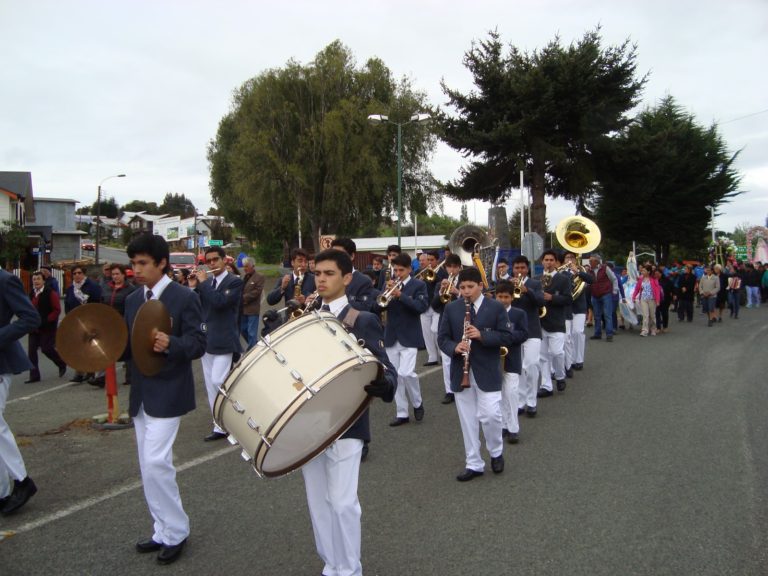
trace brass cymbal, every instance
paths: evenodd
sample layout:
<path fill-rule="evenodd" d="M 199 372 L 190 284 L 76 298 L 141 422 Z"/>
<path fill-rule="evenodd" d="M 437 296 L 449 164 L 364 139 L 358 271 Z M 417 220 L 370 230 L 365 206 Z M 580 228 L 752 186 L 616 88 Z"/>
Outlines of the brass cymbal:
<path fill-rule="evenodd" d="M 56 349 L 66 364 L 80 372 L 97 372 L 105 369 L 116 361 L 122 354 L 125 349 L 128 339 L 127 327 L 121 315 L 113 307 L 99 303 L 90 303 L 79 306 L 67 314 L 59 326 L 56 337 Z"/>
<path fill-rule="evenodd" d="M 145 376 L 154 376 L 162 369 L 166 362 L 166 356 L 162 353 L 157 353 L 153 351 L 155 337 L 158 332 L 171 333 L 172 325 L 170 316 L 164 304 L 158 300 L 151 300 L 144 303 L 139 309 L 133 324 L 131 335 L 131 351 L 132 357 L 139 371 Z"/>

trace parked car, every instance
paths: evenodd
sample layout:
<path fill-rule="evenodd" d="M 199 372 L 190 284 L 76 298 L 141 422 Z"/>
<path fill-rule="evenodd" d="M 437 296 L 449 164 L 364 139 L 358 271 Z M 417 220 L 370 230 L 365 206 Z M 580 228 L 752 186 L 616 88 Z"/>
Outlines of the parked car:
<path fill-rule="evenodd" d="M 95 251 L 95 243 L 91 240 L 84 240 L 81 244 L 81 249 L 87 251 Z"/>
<path fill-rule="evenodd" d="M 196 265 L 195 254 L 191 252 L 172 252 L 170 255 L 170 267 L 175 270 L 180 269 L 184 269 L 193 270 Z"/>

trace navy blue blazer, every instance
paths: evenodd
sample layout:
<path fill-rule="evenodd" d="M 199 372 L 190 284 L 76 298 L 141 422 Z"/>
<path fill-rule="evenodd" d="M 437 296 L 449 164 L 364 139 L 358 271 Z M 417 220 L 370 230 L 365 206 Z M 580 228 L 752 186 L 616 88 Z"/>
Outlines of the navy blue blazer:
<path fill-rule="evenodd" d="M 17 374 L 33 368 L 18 339 L 39 327 L 41 322 L 40 315 L 25 292 L 20 279 L 4 270 L 0 269 L 0 375 L 9 374 Z M 11 321 L 15 315 L 17 320 Z"/>
<path fill-rule="evenodd" d="M 290 300 L 294 298 L 294 294 L 295 282 L 292 270 L 291 273 L 291 278 L 285 290 L 281 290 L 282 277 L 278 279 L 274 289 L 267 295 L 267 303 L 272 306 L 277 305 L 283 298 L 285 305 Z M 301 288 L 301 294 L 307 296 L 315 292 L 316 288 L 313 273 L 307 272 L 304 277 Z"/>
<path fill-rule="evenodd" d="M 555 273 L 549 285 L 544 291 L 552 295 L 552 300 L 545 302 L 547 313 L 545 317 L 541 319 L 541 325 L 542 329 L 550 333 L 561 332 L 565 333 L 566 308 L 572 304 L 572 299 L 571 280 L 569 276 L 562 273 Z"/>
<path fill-rule="evenodd" d="M 512 307 L 507 312 L 510 321 L 512 325 L 511 329 L 512 333 L 512 344 L 508 347 L 508 353 L 505 359 L 504 366 L 504 372 L 511 373 L 521 374 L 522 368 L 522 363 L 521 344 L 526 341 L 528 337 L 527 322 L 527 314 L 522 310 Z"/>
<path fill-rule="evenodd" d="M 429 306 L 426 284 L 420 280 L 411 278 L 402 289 L 400 298 L 392 299 L 387 307 L 383 309 L 376 305 L 374 311 L 387 310 L 387 322 L 385 330 L 384 341 L 386 347 L 394 346 L 397 341 L 406 348 L 421 348 L 425 346 L 421 327 L 420 316 Z"/>
<path fill-rule="evenodd" d="M 542 339 L 541 326 L 539 316 L 539 308 L 545 305 L 542 287 L 540 282 L 529 277 L 525 283 L 527 292 L 521 295 L 520 299 L 513 299 L 512 306 L 526 312 L 527 318 L 527 322 L 528 338 Z"/>
<path fill-rule="evenodd" d="M 588 305 L 587 302 L 588 286 L 592 284 L 594 280 L 594 277 L 585 271 L 581 271 L 576 274 L 586 285 L 577 299 L 573 300 L 572 310 L 573 314 L 587 314 Z"/>
<path fill-rule="evenodd" d="M 362 311 L 358 316 L 353 327 L 350 331 L 356 338 L 364 341 L 363 346 L 372 352 L 384 366 L 383 377 L 393 385 L 391 397 L 383 398 L 383 402 L 392 402 L 397 384 L 397 374 L 381 344 L 383 333 L 381 323 L 375 314 Z M 370 441 L 369 409 L 366 409 L 351 427 L 343 434 L 340 438 L 353 438 Z M 344 308 L 338 316 L 339 320 L 343 322 L 352 304 Z"/>
<path fill-rule="evenodd" d="M 171 282 L 162 292 L 159 299 L 166 307 L 172 319 L 172 330 L 166 364 L 159 373 L 151 377 L 142 375 L 131 358 L 130 341 L 124 357 L 130 361 L 131 385 L 130 389 L 129 412 L 130 416 L 136 416 L 143 403 L 145 413 L 154 417 L 174 417 L 183 415 L 195 408 L 195 391 L 192 360 L 199 358 L 205 353 L 206 339 L 200 299 L 195 292 L 175 282 Z M 130 335 L 137 312 L 144 301 L 144 290 L 142 286 L 126 298 L 125 320 Z"/>
<path fill-rule="evenodd" d="M 470 367 L 479 388 L 485 392 L 501 391 L 502 384 L 500 346 L 510 347 L 513 343 L 512 326 L 504 306 L 498 301 L 485 297 L 472 323 L 481 333 L 481 339 L 472 341 L 470 353 Z M 438 345 L 443 352 L 451 358 L 450 374 L 451 378 L 451 390 L 455 393 L 462 392 L 461 381 L 463 377 L 464 356 L 455 353 L 455 349 L 461 340 L 464 332 L 465 304 L 464 299 L 459 299 L 446 305 L 440 322 L 438 334 Z"/>
<path fill-rule="evenodd" d="M 354 270 L 352 280 L 346 290 L 346 294 L 350 305 L 357 310 L 362 311 L 371 312 L 379 294 L 372 284 L 371 279 L 360 271 Z"/>
<path fill-rule="evenodd" d="M 212 286 L 213 277 L 208 279 L 196 288 L 200 298 L 207 337 L 206 352 L 210 354 L 225 354 L 242 352 L 239 327 L 239 312 L 242 296 L 243 282 L 240 277 L 228 273 L 215 290 Z"/>

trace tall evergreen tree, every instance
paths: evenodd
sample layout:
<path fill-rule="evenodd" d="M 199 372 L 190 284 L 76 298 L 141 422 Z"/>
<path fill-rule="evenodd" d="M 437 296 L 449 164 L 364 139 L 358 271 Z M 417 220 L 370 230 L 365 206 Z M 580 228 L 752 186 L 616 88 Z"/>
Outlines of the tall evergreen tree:
<path fill-rule="evenodd" d="M 645 78 L 636 80 L 636 50 L 628 41 L 618 46 L 603 47 L 599 28 L 585 34 L 579 42 L 564 48 L 557 37 L 541 50 L 526 54 L 511 45 L 505 55 L 498 33 L 492 31 L 487 39 L 477 43 L 465 54 L 464 63 L 473 76 L 476 90 L 465 94 L 442 85 L 456 114 L 442 116 L 445 142 L 471 159 L 470 165 L 462 169 L 459 181 L 447 185 L 446 192 L 458 200 L 478 199 L 494 202 L 504 201 L 519 181 L 519 171 L 524 170 L 532 192 L 532 228 L 541 235 L 545 233 L 546 210 L 545 195 L 574 200 L 583 212 L 594 189 L 596 157 L 602 154 L 609 135 L 625 126 L 629 119 L 624 115 L 637 103 Z"/>
<path fill-rule="evenodd" d="M 738 153 L 731 155 L 715 124 L 708 128 L 698 125 L 692 115 L 685 113 L 672 97 L 668 96 L 656 107 L 641 112 L 632 124 L 614 138 L 609 154 L 599 168 L 602 185 L 595 202 L 595 216 L 603 234 L 626 244 L 634 240 L 650 245 L 664 258 L 668 257 L 672 244 L 692 250 L 702 249 L 706 244 L 710 215 L 709 205 L 717 207 L 739 194 L 740 177 L 733 166 Z"/>

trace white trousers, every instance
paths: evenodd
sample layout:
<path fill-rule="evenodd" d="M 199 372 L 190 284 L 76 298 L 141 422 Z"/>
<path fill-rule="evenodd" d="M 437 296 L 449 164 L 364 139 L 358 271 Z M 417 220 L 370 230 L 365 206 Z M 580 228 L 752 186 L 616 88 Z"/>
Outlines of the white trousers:
<path fill-rule="evenodd" d="M 574 314 L 572 324 L 571 338 L 573 345 L 573 363 L 579 364 L 583 364 L 585 351 L 585 332 L 586 314 Z"/>
<path fill-rule="evenodd" d="M 501 392 L 484 392 L 477 387 L 473 372 L 470 367 L 470 386 L 455 394 L 455 402 L 460 422 L 464 442 L 465 452 L 466 468 L 480 472 L 484 471 L 485 463 L 480 454 L 481 445 L 480 438 L 480 426 L 482 426 L 487 450 L 492 457 L 496 457 L 502 454 L 503 448 L 502 435 Z"/>
<path fill-rule="evenodd" d="M 450 382 L 451 378 L 450 376 L 451 364 L 451 357 L 445 354 L 441 351 L 440 353 L 442 361 L 442 369 L 444 385 L 445 394 L 452 393 L 450 386 Z"/>
<path fill-rule="evenodd" d="M 398 384 L 395 396 L 396 410 L 397 417 L 404 418 L 409 416 L 409 399 L 412 406 L 419 407 L 423 404 L 418 376 L 416 375 L 415 368 L 417 352 L 417 348 L 407 348 L 396 342 L 394 346 L 386 348 L 387 355 L 398 375 Z"/>
<path fill-rule="evenodd" d="M 519 387 L 519 401 L 518 406 L 521 408 L 527 406 L 533 408 L 537 407 L 537 397 L 540 369 L 540 355 L 541 339 L 537 338 L 530 338 L 522 344 L 522 372 Z"/>
<path fill-rule="evenodd" d="M 12 432 L 4 417 L 4 412 L 9 392 L 12 374 L 2 374 L 0 378 L 0 498 L 7 496 L 12 492 L 11 480 L 23 480 L 27 475 L 24 462 Z"/>
<path fill-rule="evenodd" d="M 572 327 L 573 323 L 572 320 L 566 319 L 565 324 L 564 356 L 564 366 L 566 370 L 569 369 L 574 361 L 573 359 L 574 355 L 573 347 L 572 334 Z"/>
<path fill-rule="evenodd" d="M 515 373 L 509 373 L 505 372 L 503 376 L 501 406 L 503 427 L 510 432 L 519 433 L 519 423 L 517 409 L 518 409 L 519 389 L 519 383 L 520 375 Z"/>
<path fill-rule="evenodd" d="M 150 416 L 145 413 L 142 405 L 133 420 L 136 435 L 140 468 L 145 497 L 154 522 L 154 532 L 152 539 L 167 546 L 177 545 L 190 535 L 189 519 L 183 508 L 176 479 L 176 471 L 173 465 L 173 457 L 172 448 L 180 425 L 180 417 L 158 418 Z"/>
<path fill-rule="evenodd" d="M 358 498 L 358 483 L 360 462 L 363 445 L 363 440 L 349 438 L 338 440 L 329 446 L 325 451 L 303 466 L 302 471 L 304 477 L 308 506 L 318 553 L 325 564 L 322 574 L 326 576 L 362 576 L 361 555 L 361 508 Z"/>
<path fill-rule="evenodd" d="M 550 391 L 552 390 L 552 380 L 551 375 L 553 371 L 556 380 L 560 380 L 565 379 L 564 354 L 565 333 L 561 332 L 548 332 L 542 329 L 542 338 L 540 352 L 541 388 Z"/>
<path fill-rule="evenodd" d="M 437 341 L 437 324 L 439 321 L 439 314 L 430 307 L 426 311 L 420 315 L 420 319 L 425 346 L 428 357 L 427 362 L 438 362 L 440 352 Z"/>
<path fill-rule="evenodd" d="M 224 382 L 230 371 L 232 362 L 232 354 L 213 354 L 205 353 L 202 358 L 202 364 L 207 395 L 212 414 L 214 403 L 218 394 L 219 388 Z M 224 433 L 224 430 L 217 426 L 214 421 L 213 426 L 213 432 Z"/>

